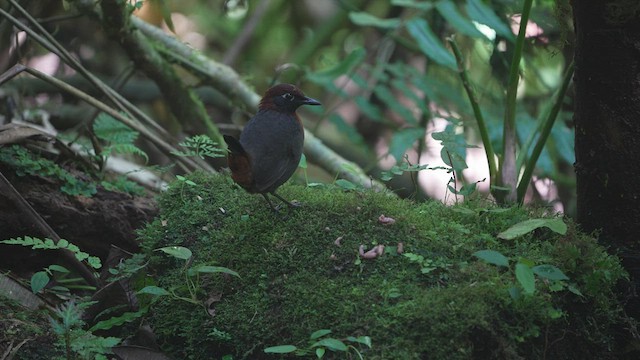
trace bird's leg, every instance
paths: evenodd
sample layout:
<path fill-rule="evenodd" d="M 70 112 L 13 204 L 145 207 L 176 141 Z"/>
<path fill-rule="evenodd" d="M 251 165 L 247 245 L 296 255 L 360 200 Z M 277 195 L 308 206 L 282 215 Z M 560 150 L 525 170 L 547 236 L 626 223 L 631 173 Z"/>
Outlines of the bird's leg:
<path fill-rule="evenodd" d="M 268 193 L 261 193 L 261 194 L 265 199 L 269 205 L 272 210 L 277 213 L 278 212 L 278 208 L 276 207 L 274 207 L 273 203 L 272 203 L 267 194 Z"/>
<path fill-rule="evenodd" d="M 270 194 L 274 196 L 286 204 L 291 208 L 296 208 L 301 206 L 301 204 L 297 202 L 290 202 L 279 195 L 274 191 L 273 190 Z"/>

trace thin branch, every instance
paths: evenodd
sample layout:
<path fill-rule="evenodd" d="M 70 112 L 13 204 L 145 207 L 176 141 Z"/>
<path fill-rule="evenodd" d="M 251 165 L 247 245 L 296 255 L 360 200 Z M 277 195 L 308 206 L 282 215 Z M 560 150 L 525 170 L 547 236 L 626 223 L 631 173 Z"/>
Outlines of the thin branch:
<path fill-rule="evenodd" d="M 139 119 L 145 124 L 156 131 L 166 140 L 170 140 L 170 135 L 159 125 L 152 119 L 103 82 L 82 66 L 77 59 L 67 52 L 62 45 L 57 42 L 41 25 L 13 0 L 9 0 L 14 7 L 32 24 L 43 33 L 43 37 L 1 8 L 0 9 L 0 14 L 10 21 L 13 25 L 27 33 L 30 37 L 48 50 L 55 54 L 68 65 L 77 71 L 108 98 L 122 111 L 133 119 Z M 202 164 L 199 165 L 198 167 L 202 168 Z M 135 117 L 131 115 L 135 113 Z"/>
<path fill-rule="evenodd" d="M 176 150 L 172 145 L 166 142 L 157 135 L 138 122 L 134 121 L 95 98 L 90 96 L 74 87 L 56 78 L 43 73 L 35 69 L 27 67 L 21 64 L 17 64 L 0 76 L 0 85 L 22 72 L 26 72 L 61 89 L 75 96 L 115 118 L 135 130 L 167 154 L 174 157 L 185 170 L 192 169 L 203 168 L 190 158 L 183 157 L 179 157 L 172 155 L 172 151 Z"/>
<path fill-rule="evenodd" d="M 268 7 L 270 0 L 260 0 L 252 15 L 248 20 L 240 33 L 234 41 L 232 45 L 225 54 L 222 61 L 226 65 L 232 66 L 238 56 L 249 42 L 254 33 L 257 26 L 264 16 Z"/>
<path fill-rule="evenodd" d="M 173 114 L 180 121 L 193 121 L 203 123 L 207 129 L 210 137 L 219 143 L 223 142 L 222 137 L 216 125 L 209 117 L 202 103 L 191 89 L 187 88 L 172 66 L 161 56 L 150 41 L 139 31 L 131 26 L 131 15 L 126 9 L 127 4 L 117 0 L 104 0 L 100 3 L 103 14 L 103 26 L 111 38 L 118 41 L 139 69 L 156 82 Z"/>

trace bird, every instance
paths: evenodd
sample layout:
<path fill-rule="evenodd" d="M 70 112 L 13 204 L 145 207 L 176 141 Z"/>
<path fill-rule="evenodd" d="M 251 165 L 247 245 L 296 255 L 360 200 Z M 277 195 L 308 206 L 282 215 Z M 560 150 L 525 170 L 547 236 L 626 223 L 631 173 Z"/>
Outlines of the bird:
<path fill-rule="evenodd" d="M 228 149 L 227 159 L 232 179 L 249 193 L 257 193 L 263 196 L 272 210 L 277 213 L 280 207 L 274 207 L 268 195 L 273 195 L 291 208 L 299 206 L 278 195 L 275 191 L 290 178 L 298 167 L 302 154 L 304 139 L 304 129 L 296 111 L 301 105 L 322 105 L 319 101 L 305 95 L 300 89 L 293 85 L 283 83 L 270 87 L 264 94 L 259 104 L 257 113 L 249 120 L 240 135 L 239 139 L 229 135 L 223 135 Z"/>

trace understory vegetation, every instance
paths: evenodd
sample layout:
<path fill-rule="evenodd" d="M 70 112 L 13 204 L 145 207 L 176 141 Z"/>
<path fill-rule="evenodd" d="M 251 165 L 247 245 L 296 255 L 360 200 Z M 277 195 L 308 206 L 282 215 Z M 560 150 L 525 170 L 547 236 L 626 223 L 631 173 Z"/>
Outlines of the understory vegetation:
<path fill-rule="evenodd" d="M 609 254 L 590 237 L 579 232 L 569 220 L 564 236 L 544 227 L 507 240 L 498 237 L 507 229 L 532 218 L 548 218 L 543 209 L 533 210 L 497 208 L 481 200 L 449 208 L 437 202 L 415 203 L 384 193 L 345 191 L 333 185 L 315 187 L 283 186 L 281 196 L 303 202 L 303 208 L 281 212 L 282 220 L 269 211 L 262 197 L 252 196 L 233 185 L 228 177 L 199 174 L 189 178 L 192 183 L 177 182 L 160 198 L 161 214 L 157 220 L 140 233 L 158 286 L 174 293 L 159 298 L 149 319 L 166 351 L 178 358 L 201 358 L 231 354 L 234 359 L 275 358 L 264 353 L 263 349 L 279 345 L 294 345 L 300 352 L 309 346 L 309 333 L 327 328 L 335 339 L 370 336 L 372 348 L 359 344 L 353 346 L 368 359 L 397 359 L 542 358 L 567 359 L 579 357 L 615 358 L 613 326 L 621 321 L 621 308 L 613 301 L 615 284 L 626 277 L 617 259 Z M 184 272 L 204 264 L 233 269 L 240 276 L 213 274 L 193 277 L 193 289 L 188 292 Z M 187 265 L 185 261 L 154 250 L 173 246 L 188 248 L 193 254 Z M 554 269 L 550 272 L 531 273 L 534 289 L 527 289 L 527 280 L 521 281 L 520 265 L 533 269 L 541 264 Z M 360 246 L 367 250 L 384 244 L 382 255 L 367 260 L 360 255 Z M 501 261 L 485 256 L 487 249 L 504 256 L 507 264 L 496 265 Z M 190 292 L 198 301 L 198 305 L 179 300 L 175 295 L 186 297 Z"/>

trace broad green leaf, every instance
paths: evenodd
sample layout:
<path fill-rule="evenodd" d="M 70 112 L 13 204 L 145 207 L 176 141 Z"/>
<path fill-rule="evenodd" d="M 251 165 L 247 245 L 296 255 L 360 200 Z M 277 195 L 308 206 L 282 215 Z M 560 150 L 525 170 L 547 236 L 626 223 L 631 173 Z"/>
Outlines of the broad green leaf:
<path fill-rule="evenodd" d="M 515 41 L 515 37 L 509 26 L 503 20 L 499 18 L 491 8 L 483 3 L 482 0 L 467 0 L 466 10 L 470 18 L 493 29 L 498 34 L 511 41 Z"/>
<path fill-rule="evenodd" d="M 273 353 L 280 354 L 289 353 L 293 352 L 297 350 L 297 347 L 292 345 L 278 345 L 280 346 L 276 346 L 265 348 L 264 351 L 266 353 Z"/>
<path fill-rule="evenodd" d="M 159 296 L 166 296 L 171 294 L 166 290 L 162 288 L 155 286 L 147 286 L 136 292 L 138 293 L 136 294 L 149 294 Z"/>
<path fill-rule="evenodd" d="M 395 6 L 399 6 L 419 9 L 422 10 L 430 10 L 434 7 L 432 2 L 425 1 L 407 0 L 391 0 L 391 4 Z"/>
<path fill-rule="evenodd" d="M 368 99 L 360 95 L 354 98 L 355 103 L 357 104 L 359 109 L 362 113 L 373 121 L 384 122 L 383 115 L 381 111 L 378 106 L 377 106 Z"/>
<path fill-rule="evenodd" d="M 575 285 L 569 284 L 571 285 L 568 285 L 567 289 L 574 294 L 575 294 L 582 297 L 584 296 L 580 291 Z"/>
<path fill-rule="evenodd" d="M 352 22 L 357 25 L 364 26 L 371 26 L 386 29 L 395 29 L 400 25 L 401 21 L 396 18 L 386 19 L 382 19 L 365 12 L 350 12 L 349 17 Z"/>
<path fill-rule="evenodd" d="M 532 268 L 525 264 L 517 263 L 516 265 L 515 272 L 516 278 L 523 288 L 526 294 L 533 294 L 535 291 L 535 281 L 534 274 Z"/>
<path fill-rule="evenodd" d="M 499 252 L 492 250 L 479 250 L 472 255 L 488 263 L 499 266 L 508 267 L 509 265 L 509 259 Z"/>
<path fill-rule="evenodd" d="M 407 122 L 411 124 L 417 124 L 416 120 L 413 113 L 408 109 L 406 105 L 400 103 L 394 93 L 386 86 L 381 84 L 375 87 L 374 91 L 377 97 L 383 102 L 394 112 L 403 118 Z"/>
<path fill-rule="evenodd" d="M 430 110 L 428 107 L 428 102 L 416 94 L 412 88 L 408 86 L 405 80 L 395 79 L 390 82 L 394 88 L 400 91 L 403 95 L 412 100 L 416 107 L 417 107 L 425 114 L 430 114 Z"/>
<path fill-rule="evenodd" d="M 325 347 L 331 350 L 336 351 L 345 351 L 347 350 L 347 346 L 341 341 L 337 339 L 333 338 L 327 338 L 319 341 L 312 345 L 312 347 Z"/>
<path fill-rule="evenodd" d="M 372 346 L 371 338 L 368 336 L 361 336 L 357 338 L 350 336 L 347 339 L 348 341 L 355 342 L 366 345 L 367 347 L 371 348 Z"/>
<path fill-rule="evenodd" d="M 469 19 L 460 14 L 454 2 L 450 0 L 442 0 L 436 3 L 436 8 L 441 15 L 457 30 L 461 33 L 472 37 L 479 38 L 486 38 L 475 26 Z"/>
<path fill-rule="evenodd" d="M 196 271 L 200 273 L 224 273 L 238 277 L 240 277 L 240 275 L 236 272 L 232 270 L 225 267 L 224 267 L 204 265 L 196 268 Z"/>
<path fill-rule="evenodd" d="M 41 271 L 34 273 L 30 281 L 31 289 L 34 294 L 38 293 L 49 283 L 50 279 L 48 275 L 45 271 Z"/>
<path fill-rule="evenodd" d="M 389 153 L 399 162 L 403 157 L 406 151 L 414 144 L 416 140 L 420 139 L 424 134 L 425 130 L 421 128 L 406 128 L 398 131 L 394 133 L 391 139 L 389 147 Z"/>
<path fill-rule="evenodd" d="M 135 312 L 126 312 L 119 316 L 115 316 L 110 318 L 106 320 L 100 321 L 90 328 L 89 331 L 93 332 L 97 330 L 107 330 L 112 328 L 115 326 L 120 326 L 126 323 L 131 322 L 145 315 L 148 311 L 148 307 L 145 307 Z"/>
<path fill-rule="evenodd" d="M 558 218 L 539 218 L 533 219 L 526 220 L 512 226 L 508 229 L 498 234 L 499 238 L 507 240 L 510 240 L 528 233 L 541 227 L 546 227 L 555 232 L 562 235 L 566 234 L 567 227 L 563 220 Z"/>
<path fill-rule="evenodd" d="M 364 139 L 360 133 L 352 126 L 346 122 L 344 120 L 339 114 L 331 114 L 329 117 L 329 121 L 335 126 L 339 133 L 346 135 L 350 142 L 354 144 L 360 145 L 365 148 L 364 144 Z"/>
<path fill-rule="evenodd" d="M 318 330 L 311 334 L 310 337 L 311 340 L 315 340 L 332 332 L 331 330 L 327 329 L 320 329 L 322 330 Z"/>
<path fill-rule="evenodd" d="M 70 271 L 64 267 L 63 266 L 57 265 L 53 264 L 55 265 L 50 265 L 48 268 L 49 270 L 62 273 L 69 273 Z"/>
<path fill-rule="evenodd" d="M 508 292 L 510 296 L 513 300 L 516 300 L 520 298 L 521 296 L 521 292 L 519 288 L 515 286 L 513 286 L 508 289 Z"/>
<path fill-rule="evenodd" d="M 171 246 L 167 247 L 163 247 L 155 250 L 156 251 L 161 251 L 167 254 L 179 259 L 188 260 L 192 255 L 192 251 L 187 248 L 179 246 Z"/>
<path fill-rule="evenodd" d="M 453 55 L 445 47 L 432 31 L 429 26 L 426 20 L 419 18 L 415 18 L 407 22 L 407 29 L 409 33 L 416 41 L 421 51 L 429 58 L 439 64 L 447 67 L 453 70 L 457 70 L 457 64 Z"/>
<path fill-rule="evenodd" d="M 543 265 L 539 265 L 532 268 L 533 272 L 537 275 L 544 278 L 551 280 L 570 280 L 560 269 L 552 265 L 544 264 Z"/>
<path fill-rule="evenodd" d="M 340 62 L 329 68 L 307 74 L 308 79 L 316 83 L 324 85 L 328 82 L 330 82 L 337 77 L 348 73 L 356 66 L 360 64 L 364 59 L 366 55 L 364 48 L 359 48 L 354 50 Z"/>

